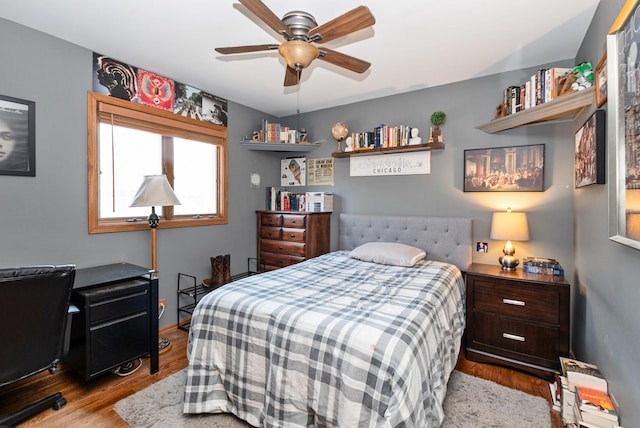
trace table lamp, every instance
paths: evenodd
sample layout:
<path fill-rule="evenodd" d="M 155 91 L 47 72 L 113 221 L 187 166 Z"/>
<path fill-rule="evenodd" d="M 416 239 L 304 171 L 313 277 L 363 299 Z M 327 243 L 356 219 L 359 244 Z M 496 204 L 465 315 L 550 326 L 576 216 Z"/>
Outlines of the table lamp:
<path fill-rule="evenodd" d="M 149 225 L 151 229 L 151 253 L 153 276 L 157 276 L 156 230 L 159 223 L 159 217 L 155 211 L 155 207 L 180 205 L 180 202 L 175 194 L 168 181 L 166 175 L 146 175 L 133 200 L 129 207 L 147 207 L 151 206 L 151 213 L 148 218 Z M 161 338 L 159 341 L 159 346 L 161 350 L 167 350 L 172 343 L 167 339 Z"/>
<path fill-rule="evenodd" d="M 503 249 L 503 256 L 499 257 L 499 261 L 504 271 L 514 271 L 519 263 L 518 259 L 514 257 L 515 249 L 511 241 L 529 241 L 529 236 L 528 223 L 526 213 L 522 212 L 512 212 L 510 208 L 505 212 L 494 212 L 491 225 L 490 238 L 494 240 L 505 240 L 507 241 Z"/>

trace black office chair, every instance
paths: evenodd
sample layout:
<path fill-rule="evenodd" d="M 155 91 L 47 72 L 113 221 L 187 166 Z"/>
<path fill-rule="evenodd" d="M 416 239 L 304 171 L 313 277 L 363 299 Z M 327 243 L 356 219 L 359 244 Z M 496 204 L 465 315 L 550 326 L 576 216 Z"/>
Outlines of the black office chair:
<path fill-rule="evenodd" d="M 0 269 L 0 387 L 20 380 L 48 369 L 52 375 L 57 369 L 57 365 L 68 349 L 69 341 L 70 314 L 69 303 L 75 276 L 75 265 L 61 265 L 59 266 L 32 266 Z M 50 407 L 57 410 L 67 403 L 60 391 L 10 415 L 0 417 L 0 426 L 13 426 Z"/>

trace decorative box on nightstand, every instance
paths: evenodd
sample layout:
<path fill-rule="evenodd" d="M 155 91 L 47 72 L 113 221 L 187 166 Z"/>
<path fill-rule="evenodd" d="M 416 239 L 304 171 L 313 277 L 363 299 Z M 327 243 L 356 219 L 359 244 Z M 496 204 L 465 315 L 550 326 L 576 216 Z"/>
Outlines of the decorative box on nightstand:
<path fill-rule="evenodd" d="M 466 302 L 467 306 L 466 349 L 466 358 L 473 361 L 499 364 L 522 370 L 546 379 L 553 379 L 555 374 L 560 371 L 559 357 L 569 355 L 569 322 L 570 286 L 563 277 L 525 273 L 520 269 L 511 272 L 503 271 L 499 265 L 474 264 L 469 267 L 466 276 Z"/>

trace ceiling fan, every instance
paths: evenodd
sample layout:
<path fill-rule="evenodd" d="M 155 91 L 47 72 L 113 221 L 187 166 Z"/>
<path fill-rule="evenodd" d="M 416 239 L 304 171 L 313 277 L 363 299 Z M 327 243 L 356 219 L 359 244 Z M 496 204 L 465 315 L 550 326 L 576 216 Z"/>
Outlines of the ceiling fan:
<path fill-rule="evenodd" d="M 279 53 L 285 60 L 287 64 L 285 73 L 284 86 L 293 86 L 299 83 L 302 69 L 307 67 L 316 58 L 358 73 L 364 73 L 372 65 L 368 62 L 324 47 L 316 47 L 314 43 L 322 44 L 371 26 L 375 23 L 375 18 L 366 6 L 359 6 L 343 14 L 324 24 L 319 26 L 311 14 L 301 11 L 293 11 L 286 14 L 280 20 L 261 0 L 239 0 L 239 2 L 271 28 L 283 36 L 286 40 L 281 44 L 269 44 L 215 48 L 217 52 L 223 54 L 233 54 L 273 50 L 277 49 Z"/>

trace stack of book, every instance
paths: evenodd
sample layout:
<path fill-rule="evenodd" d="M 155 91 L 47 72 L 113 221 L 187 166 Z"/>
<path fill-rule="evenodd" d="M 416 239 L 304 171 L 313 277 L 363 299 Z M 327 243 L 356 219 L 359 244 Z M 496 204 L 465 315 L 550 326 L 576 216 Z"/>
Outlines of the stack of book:
<path fill-rule="evenodd" d="M 531 257 L 527 257 L 523 259 L 523 272 L 549 275 L 560 276 L 564 276 L 564 270 L 558 261 L 554 259 L 546 258 Z"/>
<path fill-rule="evenodd" d="M 284 143 L 293 144 L 305 142 L 305 132 L 292 129 L 282 124 L 269 122 L 266 119 L 262 121 L 262 129 L 259 131 L 254 131 L 253 140 L 256 141 L 271 143 Z"/>
<path fill-rule="evenodd" d="M 295 193 L 279 187 L 266 187 L 266 210 L 281 211 L 305 211 L 306 201 L 306 193 Z"/>
<path fill-rule="evenodd" d="M 562 375 L 558 377 L 560 384 L 560 396 L 562 421 L 569 428 L 594 428 L 613 427 L 618 425 L 618 415 L 608 394 L 608 383 L 602 375 L 596 365 L 565 357 L 559 357 L 562 369 Z M 607 412 L 608 416 L 596 414 L 595 417 L 591 408 L 598 404 L 587 404 L 586 401 L 595 400 L 595 396 L 602 397 L 603 402 L 607 401 L 612 404 L 608 405 L 615 413 Z M 585 416 L 585 412 L 590 413 Z"/>
<path fill-rule="evenodd" d="M 604 391 L 579 386 L 575 386 L 575 391 L 574 414 L 577 426 L 587 428 L 612 428 L 617 427 L 619 423 L 619 419 L 617 411 L 609 395 Z"/>
<path fill-rule="evenodd" d="M 572 74 L 573 68 L 552 67 L 548 69 L 542 68 L 537 70 L 536 73 L 520 85 L 514 85 L 504 88 L 502 104 L 504 107 L 503 111 L 507 115 L 519 112 L 553 100 L 564 93 L 557 87 L 559 79 L 565 76 Z"/>

